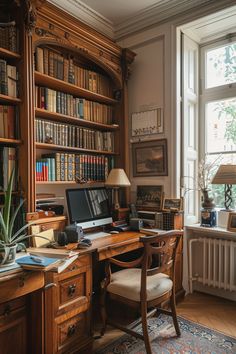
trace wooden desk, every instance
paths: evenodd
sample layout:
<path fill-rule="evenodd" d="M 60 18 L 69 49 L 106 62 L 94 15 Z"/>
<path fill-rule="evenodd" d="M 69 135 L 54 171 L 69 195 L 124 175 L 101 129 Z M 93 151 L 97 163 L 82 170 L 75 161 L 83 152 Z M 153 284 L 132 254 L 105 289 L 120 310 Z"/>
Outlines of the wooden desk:
<path fill-rule="evenodd" d="M 30 306 L 30 300 L 28 295 L 44 287 L 44 275 L 42 272 L 24 271 L 23 271 L 0 277 L 0 354 L 10 353 L 13 354 L 24 354 L 29 351 L 30 343 L 31 340 L 36 341 L 36 336 L 35 331 L 37 326 L 35 322 L 33 327 L 28 325 L 32 322 L 32 312 Z"/>

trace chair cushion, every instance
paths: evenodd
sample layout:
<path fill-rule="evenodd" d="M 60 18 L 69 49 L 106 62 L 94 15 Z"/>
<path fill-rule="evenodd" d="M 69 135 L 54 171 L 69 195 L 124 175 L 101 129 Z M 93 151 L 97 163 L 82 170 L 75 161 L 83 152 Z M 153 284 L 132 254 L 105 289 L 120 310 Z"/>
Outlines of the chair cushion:
<path fill-rule="evenodd" d="M 141 269 L 132 268 L 130 269 L 126 269 L 113 273 L 111 277 L 111 281 L 107 288 L 108 292 L 115 294 L 134 301 L 140 301 L 141 279 Z M 147 277 L 147 300 L 149 301 L 159 297 L 163 295 L 172 289 L 173 283 L 169 276 L 162 273 L 160 273 L 155 275 Z"/>

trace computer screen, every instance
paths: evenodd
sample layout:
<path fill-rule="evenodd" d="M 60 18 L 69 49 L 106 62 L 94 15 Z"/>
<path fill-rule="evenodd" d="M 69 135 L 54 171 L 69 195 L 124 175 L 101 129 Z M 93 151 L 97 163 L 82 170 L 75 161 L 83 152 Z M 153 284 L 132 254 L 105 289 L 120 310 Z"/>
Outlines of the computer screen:
<path fill-rule="evenodd" d="M 70 223 L 76 223 L 84 229 L 109 224 L 113 221 L 110 213 L 108 193 L 106 189 L 102 187 L 97 188 L 90 188 L 68 189 L 66 191 L 66 196 L 69 215 Z"/>

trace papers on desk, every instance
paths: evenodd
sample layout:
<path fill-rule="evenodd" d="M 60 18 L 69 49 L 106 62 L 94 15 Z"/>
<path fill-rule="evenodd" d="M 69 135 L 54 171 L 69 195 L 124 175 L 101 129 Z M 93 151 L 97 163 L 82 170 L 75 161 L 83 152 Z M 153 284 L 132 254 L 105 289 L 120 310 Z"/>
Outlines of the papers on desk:
<path fill-rule="evenodd" d="M 166 231 L 160 229 L 156 229 L 152 228 L 152 229 L 145 228 L 141 228 L 139 231 L 142 233 L 146 234 L 147 235 L 154 235 L 158 234 L 160 235 L 165 233 Z"/>

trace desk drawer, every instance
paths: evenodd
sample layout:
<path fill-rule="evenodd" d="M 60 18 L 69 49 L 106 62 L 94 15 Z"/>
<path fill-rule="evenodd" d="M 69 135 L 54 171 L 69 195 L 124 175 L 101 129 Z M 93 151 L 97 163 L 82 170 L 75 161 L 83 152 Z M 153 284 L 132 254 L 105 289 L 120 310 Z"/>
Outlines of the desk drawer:
<path fill-rule="evenodd" d="M 78 346 L 79 348 L 79 344 L 88 338 L 87 317 L 85 312 L 83 312 L 57 325 L 56 334 L 57 332 L 57 343 L 58 347 L 56 352 L 63 353 L 69 353 L 68 349 L 76 344 L 74 343 L 79 341 Z"/>
<path fill-rule="evenodd" d="M 76 306 L 78 306 L 83 303 L 88 301 L 86 297 L 86 273 L 81 273 L 71 278 L 68 278 L 64 280 L 59 282 L 58 286 L 59 304 L 58 303 L 59 310 L 63 307 L 73 302 L 74 304 L 76 301 Z"/>
<path fill-rule="evenodd" d="M 57 280 L 62 280 L 66 278 L 74 276 L 76 274 L 78 274 L 85 271 L 86 269 L 91 267 L 91 256 L 89 255 L 83 255 L 85 256 L 81 256 L 77 259 L 65 269 L 62 273 L 57 276 Z"/>
<path fill-rule="evenodd" d="M 28 293 L 32 292 L 44 286 L 44 276 L 43 272 L 35 271 L 25 271 L 16 275 L 12 275 L 7 277 L 3 277 L 0 281 L 0 302 L 4 302 L 24 295 Z"/>

